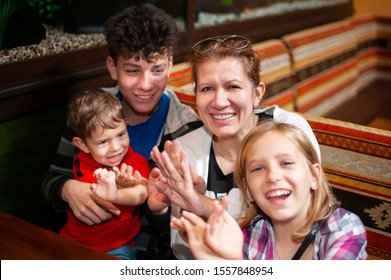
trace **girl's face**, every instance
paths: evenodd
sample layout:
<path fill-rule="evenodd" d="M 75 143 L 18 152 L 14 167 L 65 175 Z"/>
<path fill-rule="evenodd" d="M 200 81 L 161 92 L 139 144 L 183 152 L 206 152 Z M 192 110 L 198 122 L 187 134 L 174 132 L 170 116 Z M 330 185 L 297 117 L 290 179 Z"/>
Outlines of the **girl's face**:
<path fill-rule="evenodd" d="M 291 223 L 302 225 L 306 218 L 311 198 L 311 189 L 317 189 L 316 182 L 305 157 L 299 149 L 286 137 L 281 132 L 273 131 L 269 131 L 255 141 L 248 151 L 246 159 L 246 171 L 245 175 L 247 188 L 248 197 L 254 200 L 255 202 L 266 215 L 270 217 L 274 225 L 277 223 Z M 319 167 L 316 163 L 314 166 Z"/>
<path fill-rule="evenodd" d="M 262 83 L 254 90 L 250 82 L 243 71 L 243 65 L 238 59 L 232 58 L 227 58 L 219 61 L 214 60 L 205 62 L 200 64 L 197 72 L 198 82 L 196 89 L 196 103 L 198 112 L 203 122 L 214 135 L 218 137 L 245 136 L 254 126 L 254 122 L 250 119 L 254 117 L 253 110 L 254 106 L 258 106 L 264 92 L 264 84 Z"/>
<path fill-rule="evenodd" d="M 82 150 L 87 153 L 91 154 L 95 161 L 104 166 L 111 167 L 118 166 L 122 161 L 128 151 L 130 142 L 126 126 L 125 121 L 118 123 L 117 127 L 113 129 L 104 129 L 100 126 L 97 126 L 96 130 L 92 133 L 90 137 L 85 140 L 84 146 Z"/>

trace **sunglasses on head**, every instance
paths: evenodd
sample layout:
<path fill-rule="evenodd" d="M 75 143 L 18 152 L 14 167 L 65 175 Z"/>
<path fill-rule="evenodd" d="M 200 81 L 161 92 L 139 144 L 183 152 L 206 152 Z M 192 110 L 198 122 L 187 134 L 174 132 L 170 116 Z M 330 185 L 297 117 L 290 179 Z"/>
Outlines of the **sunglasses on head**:
<path fill-rule="evenodd" d="M 247 47 L 252 43 L 246 37 L 235 35 L 224 35 L 226 36 L 209 37 L 211 38 L 204 39 L 194 44 L 195 45 L 191 48 L 193 52 L 204 53 L 215 48 L 219 44 L 221 44 L 228 48 L 235 49 L 239 50 Z"/>

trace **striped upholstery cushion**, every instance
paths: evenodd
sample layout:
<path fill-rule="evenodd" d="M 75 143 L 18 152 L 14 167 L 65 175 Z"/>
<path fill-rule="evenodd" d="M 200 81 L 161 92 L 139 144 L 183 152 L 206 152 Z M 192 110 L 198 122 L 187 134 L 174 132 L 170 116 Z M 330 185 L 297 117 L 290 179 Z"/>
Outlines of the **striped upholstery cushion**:
<path fill-rule="evenodd" d="M 181 101 L 181 102 L 190 106 L 194 109 L 196 109 L 195 104 L 194 86 L 192 82 L 191 68 L 188 63 L 184 62 L 182 63 L 175 64 L 172 68 L 167 87 L 173 90 Z"/>
<path fill-rule="evenodd" d="M 313 129 L 321 148 L 322 158 L 322 165 L 329 181 L 332 185 L 335 194 L 342 207 L 351 211 L 358 215 L 366 226 L 368 237 L 368 251 L 369 258 L 391 259 L 391 132 L 320 117 L 304 115 Z"/>
<path fill-rule="evenodd" d="M 272 39 L 266 41 L 254 44 L 253 47 L 259 55 L 261 59 L 261 67 L 260 71 L 261 75 L 261 80 L 266 84 L 266 91 L 263 100 L 263 104 L 268 105 L 278 105 L 282 108 L 288 110 L 294 110 L 293 96 L 291 74 L 291 68 L 290 55 L 286 46 L 281 40 L 276 39 Z"/>
<path fill-rule="evenodd" d="M 357 88 L 355 84 L 357 77 L 357 71 L 356 46 L 353 28 L 349 21 L 345 20 L 323 25 L 287 35 L 281 38 L 285 41 L 291 53 L 292 65 L 292 74 L 295 80 L 295 93 L 297 94 L 295 102 L 297 111 L 315 115 L 323 115 L 350 97 L 357 93 Z"/>
<path fill-rule="evenodd" d="M 357 80 L 357 84 L 359 88 L 365 87 L 376 79 L 391 79 L 391 19 L 385 18 L 374 17 L 370 15 L 353 16 L 350 20 L 354 29 L 357 47 L 358 72 L 359 76 Z"/>

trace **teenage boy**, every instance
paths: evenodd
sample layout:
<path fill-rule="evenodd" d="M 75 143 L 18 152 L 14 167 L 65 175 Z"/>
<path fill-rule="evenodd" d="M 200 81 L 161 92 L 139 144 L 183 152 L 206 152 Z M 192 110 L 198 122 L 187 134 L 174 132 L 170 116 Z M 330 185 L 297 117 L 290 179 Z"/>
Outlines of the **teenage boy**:
<path fill-rule="evenodd" d="M 201 125 L 195 111 L 182 104 L 172 91 L 166 88 L 167 83 L 173 63 L 173 53 L 176 40 L 177 29 L 174 19 L 164 11 L 150 4 L 145 4 L 138 6 L 132 6 L 109 18 L 105 26 L 105 35 L 109 52 L 106 64 L 112 79 L 117 81 L 117 86 L 108 90 L 115 94 L 122 104 L 125 111 L 128 133 L 132 136 L 130 144 L 134 151 L 139 153 L 149 159 L 152 147 L 167 140 L 171 140 L 184 133 Z M 75 134 L 68 124 L 62 137 L 54 160 L 44 179 L 42 187 L 42 193 L 47 202 L 59 213 L 64 213 L 70 208 L 77 219 L 87 225 L 96 225 L 111 219 L 113 214 L 109 211 L 113 206 L 92 198 L 89 184 L 78 182 L 72 178 L 72 159 L 75 154 L 71 139 Z M 155 250 L 151 244 L 145 244 L 148 239 L 140 237 L 138 241 L 144 244 L 138 244 L 145 250 L 146 245 Z M 153 253 L 146 258 L 160 258 Z M 142 231 L 149 231 L 147 225 Z"/>

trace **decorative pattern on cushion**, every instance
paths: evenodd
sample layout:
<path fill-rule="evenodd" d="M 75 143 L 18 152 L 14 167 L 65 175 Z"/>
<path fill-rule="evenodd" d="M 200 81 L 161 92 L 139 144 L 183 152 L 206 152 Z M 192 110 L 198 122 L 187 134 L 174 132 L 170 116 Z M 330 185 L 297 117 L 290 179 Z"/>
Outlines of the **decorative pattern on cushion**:
<path fill-rule="evenodd" d="M 332 185 L 335 194 L 342 207 L 347 209 L 359 215 L 366 227 L 368 236 L 368 250 L 369 258 L 391 259 L 391 131 L 387 131 L 319 117 L 303 114 L 313 129 L 321 148 L 322 158 L 322 163 L 328 179 Z"/>
<path fill-rule="evenodd" d="M 167 87 L 173 90 L 181 101 L 185 104 L 189 105 L 191 107 L 196 110 L 195 102 L 194 87 L 192 80 L 191 68 L 187 62 L 184 62 L 173 65 L 169 79 Z"/>
<path fill-rule="evenodd" d="M 287 45 L 291 53 L 292 65 L 292 75 L 295 82 L 295 91 L 296 97 L 295 102 L 297 111 L 315 115 L 323 115 L 357 93 L 357 87 L 355 83 L 357 77 L 356 42 L 354 36 L 354 31 L 349 21 L 339 21 L 293 33 L 282 37 L 282 39 Z"/>

